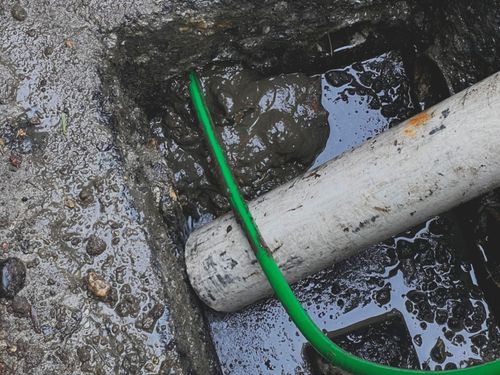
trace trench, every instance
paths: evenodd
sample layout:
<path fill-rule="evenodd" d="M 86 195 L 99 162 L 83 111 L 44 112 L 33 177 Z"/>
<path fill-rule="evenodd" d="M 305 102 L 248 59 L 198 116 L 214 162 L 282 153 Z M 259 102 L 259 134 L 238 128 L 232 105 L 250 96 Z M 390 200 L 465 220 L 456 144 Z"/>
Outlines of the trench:
<path fill-rule="evenodd" d="M 358 145 L 499 69 L 495 25 L 486 3 L 472 5 L 464 1 L 438 4 L 401 2 L 398 9 L 380 4 L 359 8 L 345 5 L 341 13 L 326 20 L 323 13 L 336 11 L 324 4 L 296 6 L 271 3 L 252 15 L 234 14 L 225 7 L 203 19 L 193 14 L 166 21 L 154 21 L 125 26 L 117 31 L 118 40 L 109 74 L 121 109 L 115 111 L 118 132 L 146 165 L 140 168 L 144 191 L 153 185 L 152 204 L 168 227 L 169 238 L 176 246 L 177 264 L 182 264 L 183 244 L 192 231 L 229 210 L 198 128 L 188 94 L 186 72 L 195 66 L 200 76 L 220 137 L 245 198 L 252 199 Z M 309 313 L 318 317 L 320 326 L 343 347 L 361 357 L 392 366 L 438 370 L 465 367 L 500 357 L 499 305 L 494 297 L 498 290 L 498 238 L 500 195 L 496 191 L 368 249 L 360 256 L 335 265 L 293 286 Z M 204 317 L 224 374 L 327 374 L 335 371 L 312 351 L 275 299 L 267 299 L 236 313 L 222 314 L 204 308 Z M 295 16 L 289 23 L 282 20 L 284 11 Z"/>

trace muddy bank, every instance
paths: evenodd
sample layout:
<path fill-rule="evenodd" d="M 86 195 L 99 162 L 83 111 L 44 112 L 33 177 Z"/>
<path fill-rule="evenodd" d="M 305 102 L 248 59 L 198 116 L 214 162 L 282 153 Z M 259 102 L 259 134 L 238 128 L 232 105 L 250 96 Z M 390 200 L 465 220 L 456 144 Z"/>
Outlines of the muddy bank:
<path fill-rule="evenodd" d="M 0 372 L 26 374 L 219 373 L 217 353 L 225 373 L 309 373 L 300 354 L 303 343 L 281 310 L 271 301 L 235 316 L 204 315 L 184 276 L 181 242 L 193 227 L 227 209 L 205 148 L 201 142 L 185 90 L 185 72 L 193 67 L 215 80 L 212 101 L 221 122 L 220 133 L 230 154 L 250 197 L 308 168 L 329 138 L 322 108 L 315 104 L 318 88 L 312 77 L 396 50 L 404 62 L 414 108 L 428 105 L 498 70 L 498 1 L 471 2 L 391 1 L 244 2 L 166 1 L 80 3 L 72 1 L 44 3 L 27 0 L 20 3 L 6 1 L 0 7 L 0 260 L 18 257 L 26 267 L 26 282 L 13 299 L 0 298 Z M 455 301 L 463 301 L 467 309 L 448 312 L 451 322 L 437 319 L 437 305 L 444 301 L 424 290 L 408 314 L 417 316 L 415 328 L 428 318 L 428 301 L 436 315 L 434 326 L 447 332 L 428 363 L 429 367 L 463 365 L 468 361 L 495 358 L 495 334 L 487 305 L 466 279 Z M 388 266 L 402 263 L 412 274 L 412 257 L 383 256 L 390 246 L 377 255 L 381 260 L 362 259 L 341 267 L 360 269 L 356 282 L 381 272 L 372 285 L 360 284 L 343 297 L 336 286 L 325 299 L 319 298 L 332 280 L 349 281 L 343 272 L 320 275 L 317 290 L 312 282 L 301 285 L 306 303 L 330 325 L 338 311 L 340 320 L 350 321 L 349 312 L 364 304 L 365 295 L 376 292 L 369 306 L 388 306 L 388 283 L 394 291 L 402 284 L 384 273 Z M 295 106 L 266 115 L 255 103 L 267 93 L 280 93 L 289 79 L 298 99 Z M 219 71 L 240 66 L 241 86 L 221 81 Z M 410 254 L 443 255 L 431 234 L 425 248 Z M 445 267 L 448 262 L 461 280 L 471 273 L 444 257 L 435 264 Z M 423 362 L 439 340 L 432 335 L 421 347 Z M 237 138 L 262 140 L 263 150 L 230 141 Z M 242 102 L 229 109 L 228 97 L 235 102 L 246 89 L 251 107 Z M 352 97 L 358 99 L 374 97 L 358 84 Z M 267 120 L 250 130 L 249 121 L 269 116 Z M 443 345 L 454 357 L 441 363 Z M 291 113 L 304 104 L 304 114 L 294 119 Z M 280 123 L 298 127 L 291 133 L 280 129 Z M 456 351 L 463 337 L 468 352 Z M 464 312 L 478 317 L 471 323 L 463 317 Z M 442 277 L 438 266 L 433 278 Z M 210 333 L 205 323 L 207 316 L 212 329 Z M 184 168 L 186 176 L 175 176 Z M 217 343 L 215 353 L 210 337 Z M 444 289 L 445 296 L 456 294 Z M 229 92 L 220 97 L 221 88 Z"/>
<path fill-rule="evenodd" d="M 153 240 L 167 231 L 160 217 L 161 231 L 145 224 L 142 203 L 134 198 L 115 135 L 112 118 L 105 108 L 106 102 L 99 73 L 106 64 L 105 53 L 114 42 L 112 29 L 145 15 L 163 11 L 155 2 L 127 3 L 100 2 L 96 3 L 60 2 L 9 1 L 0 3 L 0 262 L 10 258 L 18 258 L 25 267 L 8 268 L 18 275 L 9 280 L 21 280 L 21 269 L 25 269 L 26 277 L 22 289 L 9 282 L 7 298 L 0 297 L 0 374 L 65 374 L 218 373 L 217 360 L 199 310 L 180 272 L 158 268 L 157 253 L 169 253 L 171 246 L 163 237 L 158 248 Z M 170 309 L 171 305 L 186 308 L 180 312 Z"/>

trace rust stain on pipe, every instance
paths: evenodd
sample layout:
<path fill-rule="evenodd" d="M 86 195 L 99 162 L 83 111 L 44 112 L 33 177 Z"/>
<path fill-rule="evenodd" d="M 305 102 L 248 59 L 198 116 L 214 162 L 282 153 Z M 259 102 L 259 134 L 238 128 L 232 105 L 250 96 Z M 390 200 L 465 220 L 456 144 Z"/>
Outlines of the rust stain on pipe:
<path fill-rule="evenodd" d="M 414 137 L 416 134 L 416 130 L 422 127 L 432 116 L 427 112 L 425 111 L 420 113 L 408 120 L 408 122 L 403 131 L 404 135 L 408 137 Z"/>

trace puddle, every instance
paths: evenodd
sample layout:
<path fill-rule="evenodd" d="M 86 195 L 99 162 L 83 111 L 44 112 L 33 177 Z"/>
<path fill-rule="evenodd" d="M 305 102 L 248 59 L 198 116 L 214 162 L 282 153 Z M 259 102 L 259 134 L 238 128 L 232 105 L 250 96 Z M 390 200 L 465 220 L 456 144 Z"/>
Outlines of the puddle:
<path fill-rule="evenodd" d="M 343 349 L 361 358 L 374 360 L 377 363 L 398 368 L 403 368 L 420 369 L 418 358 L 413 345 L 413 340 L 409 333 L 402 315 L 396 309 L 389 312 L 355 324 L 344 329 L 335 331 L 328 334 L 329 338 Z M 334 366 L 319 355 L 311 345 L 307 344 L 304 349 L 304 356 L 311 369 L 314 374 L 334 373 Z"/>
<path fill-rule="evenodd" d="M 327 331 L 334 331 L 396 309 L 402 313 L 415 349 L 420 366 L 424 369 L 439 369 L 461 367 L 498 357 L 496 342 L 500 333 L 493 320 L 488 306 L 477 285 L 474 272 L 470 265 L 460 259 L 460 247 L 452 242 L 456 230 L 447 219 L 433 219 L 421 227 L 368 249 L 358 257 L 336 265 L 295 285 L 294 290 L 305 307 L 321 328 Z M 263 368 L 267 373 L 310 374 L 308 366 L 302 355 L 303 345 L 307 342 L 290 322 L 285 312 L 274 299 L 270 299 L 233 314 L 209 313 L 214 342 L 225 372 L 232 374 L 246 374 L 253 368 Z M 439 339 L 443 341 L 446 355 L 442 358 L 432 353 Z"/>
<path fill-rule="evenodd" d="M 316 159 L 312 167 L 316 167 L 344 152 L 354 148 L 375 136 L 392 125 L 396 125 L 419 111 L 413 104 L 410 93 L 410 86 L 401 55 L 394 50 L 374 58 L 353 64 L 343 69 L 335 69 L 321 75 L 322 95 L 322 105 L 329 112 L 328 120 L 330 127 L 330 133 L 325 148 Z"/>
<path fill-rule="evenodd" d="M 499 333 L 488 304 L 479 288 L 473 268 L 466 260 L 463 247 L 456 240 L 458 229 L 452 220 L 436 218 L 410 233 L 399 236 L 373 247 L 355 259 L 348 260 L 297 284 L 294 289 L 312 316 L 316 317 L 321 328 L 328 331 L 338 330 L 393 310 L 399 311 L 409 333 L 411 349 L 407 354 L 414 352 L 416 358 L 400 358 L 400 366 L 436 370 L 460 368 L 500 356 L 495 343 Z M 410 82 L 401 53 L 390 51 L 379 56 L 329 71 L 319 77 L 322 83 L 322 103 L 329 114 L 330 134 L 324 149 L 315 160 L 313 167 L 321 164 L 358 145 L 420 111 L 420 103 L 415 104 Z M 274 300 L 269 300 L 240 312 L 230 314 L 208 313 L 214 342 L 224 371 L 233 374 L 246 374 L 254 367 L 266 373 L 308 374 L 312 371 L 303 357 L 304 339 L 290 323 L 286 313 Z M 356 334 L 356 342 L 369 342 L 371 330 Z M 368 350 L 363 354 L 368 360 L 380 361 L 380 353 Z M 426 98 L 438 95 L 430 91 Z M 241 350 L 246 353 L 242 359 Z"/>

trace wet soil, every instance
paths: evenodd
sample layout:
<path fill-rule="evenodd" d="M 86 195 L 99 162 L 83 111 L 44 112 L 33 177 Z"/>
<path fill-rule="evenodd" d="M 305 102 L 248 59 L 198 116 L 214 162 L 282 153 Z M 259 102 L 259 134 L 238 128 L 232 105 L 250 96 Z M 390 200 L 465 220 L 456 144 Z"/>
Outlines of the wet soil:
<path fill-rule="evenodd" d="M 477 283 L 474 271 L 468 262 L 462 260 L 463 246 L 459 229 L 452 218 L 432 219 L 422 226 L 368 249 L 357 258 L 338 264 L 295 285 L 294 290 L 310 314 L 315 317 L 319 327 L 327 331 L 335 331 L 396 309 L 403 315 L 417 358 L 418 367 L 425 369 L 438 369 L 462 367 L 500 356 L 498 349 L 500 333 L 489 307 Z M 303 346 L 306 342 L 289 320 L 283 308 L 275 300 L 270 299 L 233 314 L 211 313 L 213 336 L 225 372 L 233 374 L 245 374 L 255 367 L 262 373 L 310 374 L 310 365 L 303 355 Z M 411 355 L 394 359 L 405 367 L 412 367 Z M 381 353 L 367 350 L 364 355 L 367 359 L 376 360 Z M 444 347 L 445 356 L 436 355 L 435 345 L 440 341 Z M 366 332 L 358 336 L 358 341 L 370 340 Z M 393 351 L 385 359 L 392 358 Z M 398 339 L 404 341 L 404 336 Z"/>
<path fill-rule="evenodd" d="M 192 229 L 229 209 L 198 131 L 186 89 L 186 71 L 195 67 L 203 78 L 220 136 L 249 199 L 310 168 L 323 150 L 331 156 L 341 151 L 340 146 L 330 147 L 345 119 L 331 119 L 343 107 L 350 118 L 363 118 L 365 122 L 350 121 L 354 128 L 341 130 L 357 136 L 341 147 L 352 147 L 412 113 L 470 85 L 500 69 L 498 26 L 500 18 L 498 1 L 368 1 L 300 2 L 243 0 L 218 2 L 195 1 L 49 2 L 8 0 L 0 4 L 0 261 L 16 256 L 27 267 L 25 284 L 12 299 L 0 298 L 0 374 L 143 374 L 147 373 L 214 374 L 221 372 L 234 374 L 311 373 L 301 355 L 304 341 L 273 299 L 239 313 L 226 316 L 203 310 L 190 288 L 184 271 L 182 243 Z M 321 317 L 324 328 L 332 331 L 396 307 L 403 312 L 421 367 L 461 366 L 498 357 L 497 328 L 469 263 L 457 255 L 456 246 L 449 238 L 456 231 L 439 220 L 378 246 L 358 259 L 337 265 L 296 287 L 311 313 Z M 387 77 L 387 93 L 364 81 L 363 74 Z M 352 79 L 347 83 L 329 72 L 344 71 Z"/>
<path fill-rule="evenodd" d="M 470 74 L 448 64 L 437 45 L 447 38 L 448 21 L 466 23 L 460 9 L 430 8 L 426 11 L 413 8 L 394 22 L 372 26 L 360 22 L 309 39 L 305 46 L 292 39 L 283 53 L 267 49 L 265 32 L 243 46 L 229 43 L 218 31 L 216 22 L 208 38 L 219 42 L 208 61 L 203 46 L 199 46 L 196 63 L 217 127 L 217 131 L 247 198 L 253 198 L 312 166 L 318 165 L 357 145 L 464 87 L 465 75 L 470 84 L 476 81 Z M 462 246 L 456 239 L 456 224 L 443 224 L 439 219 L 435 225 L 438 235 L 429 229 L 432 222 L 414 230 L 415 237 L 391 239 L 392 245 L 380 245 L 360 259 L 333 267 L 345 267 L 343 272 L 328 270 L 295 287 L 313 315 L 324 319 L 322 328 L 329 330 L 347 326 L 392 309 L 399 309 L 408 328 L 417 359 L 397 358 L 402 365 L 436 370 L 462 367 L 498 357 L 498 328 Z M 179 203 L 175 208 L 161 203 L 166 222 L 176 222 L 184 231 L 178 239 L 180 246 L 190 231 L 229 209 L 199 134 L 186 91 L 186 78 L 174 71 L 152 69 L 165 84 L 156 85 L 154 90 L 165 93 L 169 103 L 155 103 L 147 92 L 137 98 L 139 88 L 135 80 L 145 72 L 152 73 L 138 56 L 145 52 L 138 41 L 149 42 L 125 31 L 123 49 L 117 51 L 121 61 L 117 68 L 123 87 L 143 108 L 149 132 L 144 142 L 161 152 L 167 165 L 180 172 L 172 176 L 169 196 Z M 260 373 L 308 373 L 312 371 L 302 356 L 303 339 L 290 324 L 284 311 L 271 300 L 239 313 L 224 315 L 207 312 L 215 345 L 224 373 L 243 374 L 256 370 Z M 293 161 L 282 157 L 281 145 L 273 142 L 273 134 L 267 134 L 256 143 L 253 134 L 264 134 L 255 119 L 262 120 L 262 109 L 255 111 L 255 102 L 263 102 L 269 90 L 258 87 L 264 81 L 275 97 L 287 82 L 289 98 L 297 92 L 296 76 L 301 76 L 300 86 L 306 87 L 315 80 L 321 84 L 321 104 L 329 114 L 329 134 L 319 126 L 311 127 L 309 135 L 318 139 L 315 147 L 308 146 L 309 155 L 301 160 L 301 129 L 296 123 L 283 121 L 288 130 L 288 146 L 295 143 Z M 337 289 L 349 291 L 343 296 L 326 298 L 335 283 L 343 284 Z M 197 24 L 179 26 L 179 31 L 204 33 Z M 478 66 L 481 53 L 469 49 L 468 61 Z M 276 125 L 276 117 L 270 115 L 263 127 L 268 130 Z M 320 119 L 319 109 L 305 95 L 301 103 L 316 110 Z M 167 51 L 154 50 L 166 61 L 173 58 Z M 381 360 L 384 354 L 364 353 L 368 359 Z M 161 34 L 145 28 L 140 31 L 162 39 Z M 436 20 L 446 11 L 451 11 L 454 17 Z M 248 54 L 244 50 L 255 45 L 262 49 Z M 483 42 L 492 46 L 487 36 Z M 261 176 L 264 170 L 271 176 Z"/>

